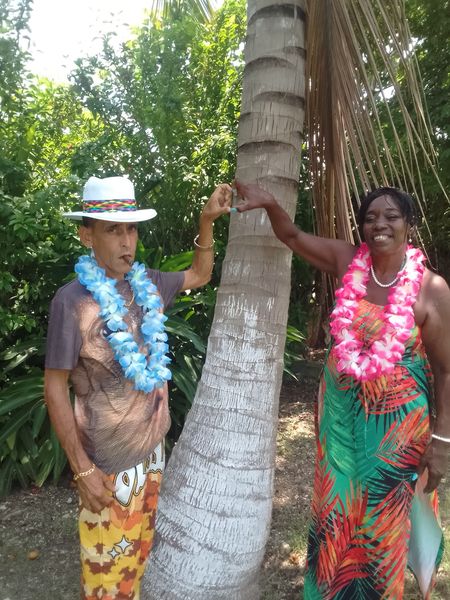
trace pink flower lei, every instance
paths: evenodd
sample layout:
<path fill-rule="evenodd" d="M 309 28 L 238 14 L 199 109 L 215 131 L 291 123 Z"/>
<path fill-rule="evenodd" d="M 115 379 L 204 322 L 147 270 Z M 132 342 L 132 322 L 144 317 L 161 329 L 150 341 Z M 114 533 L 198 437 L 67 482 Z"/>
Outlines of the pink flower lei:
<path fill-rule="evenodd" d="M 408 246 L 406 253 L 406 262 L 398 274 L 397 284 L 391 289 L 382 316 L 383 323 L 377 339 L 371 343 L 369 347 L 364 347 L 364 343 L 356 338 L 354 330 L 355 318 L 359 300 L 366 296 L 368 279 L 372 260 L 367 244 L 363 243 L 357 251 L 347 272 L 343 278 L 343 286 L 336 291 L 336 305 L 331 314 L 330 327 L 335 343 L 333 350 L 338 371 L 352 376 L 359 381 L 373 380 L 382 375 L 387 375 L 393 372 L 396 363 L 400 361 L 405 350 L 405 343 L 410 336 L 411 330 L 415 323 L 413 308 L 420 288 L 425 268 L 423 264 L 425 258 L 421 250 Z"/>

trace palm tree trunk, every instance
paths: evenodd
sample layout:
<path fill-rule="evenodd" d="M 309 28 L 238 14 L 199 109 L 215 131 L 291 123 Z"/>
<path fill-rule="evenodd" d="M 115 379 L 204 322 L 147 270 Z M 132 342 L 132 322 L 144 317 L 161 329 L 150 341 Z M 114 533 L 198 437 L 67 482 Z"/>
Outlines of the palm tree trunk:
<path fill-rule="evenodd" d="M 181 437 L 173 452 L 164 479 L 157 519 L 158 540 L 142 583 L 142 600 L 251 600 L 258 597 L 258 574 L 269 532 L 272 503 L 276 430 L 290 287 L 291 254 L 274 236 L 265 211 L 255 211 L 231 217 L 229 240 L 201 382 Z M 305 0 L 290 0 L 289 4 L 264 0 L 250 0 L 248 6 L 248 30 L 236 178 L 246 181 L 257 181 L 276 196 L 293 218 L 296 205 L 304 115 L 305 77 Z"/>

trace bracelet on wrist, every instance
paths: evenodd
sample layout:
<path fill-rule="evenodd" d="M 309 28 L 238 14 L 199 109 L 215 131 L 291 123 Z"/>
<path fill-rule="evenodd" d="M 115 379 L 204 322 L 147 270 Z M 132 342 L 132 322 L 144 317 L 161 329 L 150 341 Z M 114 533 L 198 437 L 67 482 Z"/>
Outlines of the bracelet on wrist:
<path fill-rule="evenodd" d="M 432 438 L 442 442 L 449 443 L 450 445 L 450 438 L 445 437 L 432 433 L 431 436 Z"/>
<path fill-rule="evenodd" d="M 210 246 L 203 246 L 198 243 L 199 233 L 194 239 L 194 246 L 199 249 L 204 250 L 209 250 L 213 249 L 214 245 L 214 238 Z"/>
<path fill-rule="evenodd" d="M 77 473 L 73 475 L 73 481 L 77 481 L 79 479 L 87 476 L 93 473 L 95 469 L 96 468 L 94 463 L 92 463 L 92 466 L 87 470 L 86 471 Z"/>

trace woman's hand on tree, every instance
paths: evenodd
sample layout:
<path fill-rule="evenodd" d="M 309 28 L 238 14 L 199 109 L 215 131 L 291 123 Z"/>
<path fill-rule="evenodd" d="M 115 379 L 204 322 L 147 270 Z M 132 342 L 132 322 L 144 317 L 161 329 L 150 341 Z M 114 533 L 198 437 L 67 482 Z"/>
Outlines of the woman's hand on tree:
<path fill-rule="evenodd" d="M 271 194 L 254 183 L 245 184 L 236 180 L 234 185 L 241 200 L 236 207 L 239 212 L 243 212 L 259 208 L 263 208 L 267 209 L 268 207 L 276 202 L 272 194 Z"/>

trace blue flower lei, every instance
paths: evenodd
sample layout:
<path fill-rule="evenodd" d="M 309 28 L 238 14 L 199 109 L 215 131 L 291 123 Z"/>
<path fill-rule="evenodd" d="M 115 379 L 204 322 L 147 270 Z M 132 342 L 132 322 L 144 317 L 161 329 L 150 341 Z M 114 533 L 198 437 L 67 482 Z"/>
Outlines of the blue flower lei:
<path fill-rule="evenodd" d="M 105 270 L 99 266 L 93 256 L 80 256 L 75 266 L 79 281 L 91 294 L 100 307 L 100 314 L 111 333 L 106 338 L 113 349 L 115 358 L 121 366 L 126 378 L 134 381 L 134 389 L 148 393 L 162 386 L 166 381 L 171 379 L 171 371 L 165 366 L 171 361 L 167 355 L 168 347 L 164 324 L 167 318 L 162 312 L 162 303 L 156 287 L 148 276 L 144 265 L 135 262 L 125 278 L 129 281 L 134 293 L 136 303 L 143 308 L 144 314 L 141 329 L 144 345 L 148 350 L 148 355 L 140 351 L 123 318 L 128 312 L 123 298 L 116 288 L 116 280 L 106 276 Z"/>

